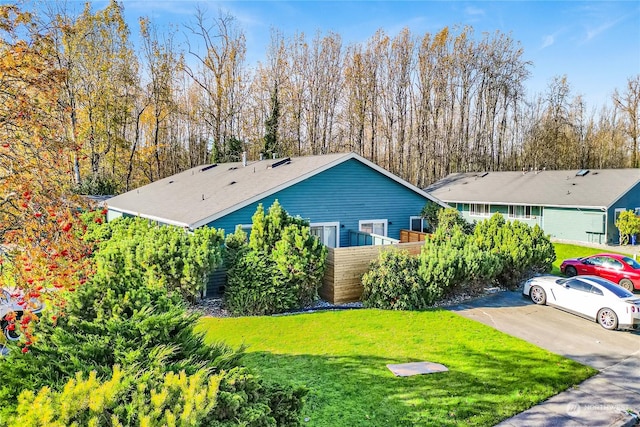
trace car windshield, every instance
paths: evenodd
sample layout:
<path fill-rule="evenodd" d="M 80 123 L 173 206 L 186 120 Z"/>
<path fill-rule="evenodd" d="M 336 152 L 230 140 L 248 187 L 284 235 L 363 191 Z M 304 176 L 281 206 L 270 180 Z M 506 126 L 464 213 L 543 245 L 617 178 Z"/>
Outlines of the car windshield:
<path fill-rule="evenodd" d="M 635 296 L 631 292 L 605 279 L 597 277 L 589 277 L 589 281 L 590 280 L 596 283 L 605 288 L 611 292 L 620 299 L 627 298 Z"/>
<path fill-rule="evenodd" d="M 634 269 L 640 269 L 640 263 L 638 263 L 635 259 L 628 257 L 623 257 L 622 259 L 623 261 Z"/>

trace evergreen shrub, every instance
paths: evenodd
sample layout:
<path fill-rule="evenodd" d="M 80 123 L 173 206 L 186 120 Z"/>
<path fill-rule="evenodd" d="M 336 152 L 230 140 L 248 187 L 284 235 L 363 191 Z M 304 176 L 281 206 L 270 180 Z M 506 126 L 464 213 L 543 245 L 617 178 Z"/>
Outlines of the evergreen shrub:
<path fill-rule="evenodd" d="M 549 238 L 537 224 L 532 227 L 520 221 L 506 221 L 501 214 L 494 214 L 491 218 L 477 223 L 474 232 L 474 239 L 480 250 L 498 254 L 502 258 L 503 267 L 498 275 L 497 279 L 501 285 L 511 288 L 517 287 L 521 281 L 536 273 L 548 272 L 556 258 L 555 250 Z"/>
<path fill-rule="evenodd" d="M 213 375 L 206 369 L 199 369 L 192 374 L 168 372 L 156 379 L 147 373 L 130 374 L 116 365 L 108 378 L 100 380 L 94 370 L 86 376 L 80 373 L 70 380 L 58 392 L 45 386 L 36 392 L 27 390 L 19 395 L 17 411 L 6 424 L 10 426 L 54 427 L 83 426 L 105 427 L 128 426 L 162 427 L 166 426 L 187 427 L 198 426 L 207 427 L 238 426 L 298 426 L 299 403 L 306 392 L 277 389 L 266 393 L 260 383 L 243 368 L 234 368 L 228 372 Z M 289 407 L 282 402 L 296 402 Z M 271 411 L 270 406 L 277 408 L 276 412 Z"/>
<path fill-rule="evenodd" d="M 98 250 L 96 257 L 97 267 L 96 280 L 103 283 L 109 283 L 114 280 L 145 280 L 152 286 L 163 286 L 172 291 L 177 291 L 188 300 L 193 300 L 204 290 L 206 275 L 222 264 L 222 247 L 224 240 L 224 231 L 205 227 L 199 228 L 190 233 L 178 227 L 157 225 L 143 218 L 119 218 L 100 227 L 89 229 L 86 239 L 95 243 Z"/>
<path fill-rule="evenodd" d="M 626 210 L 621 212 L 618 218 L 615 222 L 615 226 L 619 229 L 620 239 L 619 241 L 620 245 L 625 245 L 629 243 L 630 237 L 640 234 L 640 217 L 632 210 Z"/>
<path fill-rule="evenodd" d="M 555 258 L 555 251 L 549 239 L 537 225 L 533 227 L 518 221 L 508 222 L 499 214 L 471 226 L 465 224 L 455 209 L 439 210 L 438 228 L 425 242 L 418 257 L 411 257 L 407 252 L 382 252 L 362 278 L 364 306 L 391 309 L 404 309 L 411 310 L 428 308 L 443 297 L 470 288 L 498 284 L 509 287 L 515 287 L 524 279 L 535 273 L 548 271 Z"/>
<path fill-rule="evenodd" d="M 431 305 L 442 295 L 442 289 L 438 286 L 429 286 L 418 273 L 420 263 L 418 258 L 405 251 L 390 250 L 381 252 L 379 258 L 373 261 L 369 271 L 365 273 L 362 279 L 364 290 L 362 298 L 365 307 L 398 310 L 417 310 Z"/>
<path fill-rule="evenodd" d="M 203 333 L 194 332 L 199 315 L 188 311 L 186 302 L 177 286 L 167 286 L 170 280 L 181 280 L 180 275 L 192 271 L 184 268 L 163 278 L 156 272 L 165 271 L 152 263 L 147 269 L 136 267 L 141 260 L 152 259 L 144 237 L 151 228 L 137 221 L 113 225 L 109 241 L 97 242 L 98 248 L 94 256 L 96 272 L 85 284 L 67 295 L 63 313 L 56 312 L 53 307 L 43 313 L 35 328 L 36 342 L 31 345 L 29 353 L 22 353 L 18 345 L 13 343 L 10 353 L 0 361 L 0 426 L 7 425 L 7 420 L 43 416 L 59 407 L 76 412 L 78 425 L 83 425 L 95 415 L 82 406 L 73 406 L 87 397 L 85 393 L 98 393 L 87 398 L 90 403 L 115 399 L 112 407 L 100 411 L 100 423 L 117 414 L 120 425 L 172 425 L 159 421 L 139 422 L 132 414 L 154 404 L 160 397 L 144 390 L 158 389 L 162 396 L 161 382 L 175 374 L 190 377 L 192 382 L 205 371 L 208 381 L 219 377 L 220 387 L 203 405 L 215 404 L 214 412 L 206 410 L 206 422 L 181 425 L 296 425 L 305 389 L 264 383 L 238 364 L 243 350 L 236 351 L 221 343 L 205 344 Z M 127 379 L 121 395 L 111 397 L 99 394 L 96 390 L 106 390 L 100 385 L 113 380 L 116 365 L 122 368 Z M 183 240 L 184 230 L 168 232 L 166 253 L 190 254 Z M 217 237 L 217 233 L 202 233 L 202 242 L 195 247 L 203 262 L 210 258 L 209 251 Z M 16 398 L 21 394 L 32 405 L 49 402 L 38 411 L 26 412 L 24 406 L 16 413 L 19 404 Z M 95 374 L 95 387 L 78 384 Z M 52 418 L 60 425 L 69 425 L 71 418 Z M 188 394 L 176 396 L 177 400 L 190 398 Z M 159 254 L 155 260 L 164 260 L 167 254 Z M 165 393 L 181 394 L 180 388 Z M 67 388 L 76 389 L 73 393 L 65 394 Z M 29 422 L 21 425 L 39 425 Z"/>
<path fill-rule="evenodd" d="M 318 290 L 321 285 L 324 272 L 327 250 L 315 236 L 311 235 L 308 223 L 300 218 L 290 217 L 276 199 L 266 215 L 263 208 L 260 204 L 252 218 L 252 228 L 248 244 L 242 243 L 246 238 L 244 233 L 240 228 L 226 238 L 228 279 L 225 291 L 225 305 L 232 313 L 242 315 L 255 315 L 270 314 L 303 307 L 316 299 Z"/>

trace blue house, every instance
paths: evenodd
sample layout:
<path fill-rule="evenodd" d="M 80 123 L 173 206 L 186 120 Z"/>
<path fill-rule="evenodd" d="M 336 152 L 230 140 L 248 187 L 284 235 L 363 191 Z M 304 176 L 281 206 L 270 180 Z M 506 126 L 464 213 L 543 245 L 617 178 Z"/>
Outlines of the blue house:
<path fill-rule="evenodd" d="M 128 192 L 108 200 L 108 221 L 120 216 L 139 216 L 164 224 L 179 226 L 191 230 L 205 226 L 219 228 L 230 234 L 239 225 L 247 229 L 259 203 L 267 209 L 276 199 L 289 214 L 302 217 L 310 222 L 311 230 L 327 246 L 333 248 L 375 243 L 390 243 L 400 238 L 400 229 L 422 230 L 424 224 L 419 214 L 427 202 L 447 206 L 441 201 L 355 153 L 335 154 L 199 166 Z"/>
<path fill-rule="evenodd" d="M 509 219 L 516 219 L 531 225 L 537 224 L 553 238 L 568 241 L 615 244 L 619 243 L 619 233 L 615 223 L 620 213 L 630 209 L 640 215 L 640 169 L 609 169 L 593 170 L 583 169 L 579 170 L 543 170 L 516 172 L 454 173 L 424 189 L 430 194 L 457 208 L 464 218 L 470 221 L 486 219 L 497 212 Z"/>

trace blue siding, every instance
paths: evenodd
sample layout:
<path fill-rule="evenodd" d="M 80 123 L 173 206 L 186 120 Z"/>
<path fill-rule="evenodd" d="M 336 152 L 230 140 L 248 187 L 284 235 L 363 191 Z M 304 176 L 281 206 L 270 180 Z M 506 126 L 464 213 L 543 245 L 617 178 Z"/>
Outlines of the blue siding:
<path fill-rule="evenodd" d="M 615 225 L 615 209 L 635 210 L 636 208 L 640 208 L 640 184 L 637 184 L 622 197 L 607 209 L 607 243 L 614 244 L 619 244 L 619 232 Z"/>
<path fill-rule="evenodd" d="M 360 220 L 371 220 L 384 219 L 388 220 L 388 236 L 396 239 L 400 238 L 400 230 L 409 228 L 409 216 L 418 216 L 428 199 L 363 164 L 354 158 L 250 205 L 206 225 L 223 229 L 228 233 L 233 232 L 237 224 L 249 224 L 259 202 L 267 209 L 277 199 L 283 207 L 290 215 L 299 216 L 313 223 L 328 222 L 340 222 L 340 246 L 349 246 L 348 230 L 358 230 Z"/>

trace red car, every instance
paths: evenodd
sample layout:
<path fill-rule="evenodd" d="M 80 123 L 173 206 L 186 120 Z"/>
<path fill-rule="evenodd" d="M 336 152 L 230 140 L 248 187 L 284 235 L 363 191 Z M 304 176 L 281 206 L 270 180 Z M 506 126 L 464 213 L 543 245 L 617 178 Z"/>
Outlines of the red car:
<path fill-rule="evenodd" d="M 603 253 L 587 257 L 568 259 L 563 261 L 560 267 L 561 271 L 568 276 L 583 275 L 593 275 L 602 277 L 620 285 L 631 292 L 635 290 L 640 290 L 640 264 L 634 259 L 624 255 L 607 253 Z"/>

